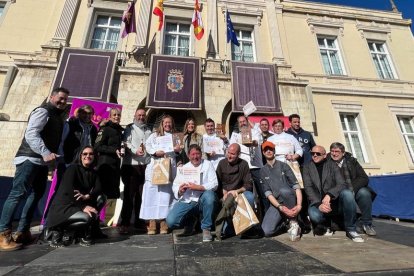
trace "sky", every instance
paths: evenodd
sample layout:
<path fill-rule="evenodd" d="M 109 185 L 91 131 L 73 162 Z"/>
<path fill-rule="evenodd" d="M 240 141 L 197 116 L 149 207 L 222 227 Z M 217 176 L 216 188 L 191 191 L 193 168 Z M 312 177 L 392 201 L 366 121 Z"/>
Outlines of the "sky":
<path fill-rule="evenodd" d="M 392 10 L 390 0 L 306 0 L 309 1 L 314 2 L 329 3 L 349 6 L 365 8 L 381 10 Z M 404 19 L 412 19 L 413 21 L 414 15 L 414 0 L 393 0 L 398 9 L 402 14 Z M 414 34 L 414 28 L 412 23 L 411 29 Z"/>

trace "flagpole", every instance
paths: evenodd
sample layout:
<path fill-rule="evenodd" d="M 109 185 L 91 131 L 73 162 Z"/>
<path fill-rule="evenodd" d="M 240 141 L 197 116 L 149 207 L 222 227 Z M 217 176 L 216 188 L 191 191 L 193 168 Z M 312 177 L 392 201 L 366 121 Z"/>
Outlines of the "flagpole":
<path fill-rule="evenodd" d="M 394 12 L 399 12 L 395 3 L 394 0 L 390 0 L 391 5 L 393 13 Z"/>
<path fill-rule="evenodd" d="M 228 29 L 227 22 L 227 15 L 228 11 L 227 8 L 227 4 L 226 2 L 225 19 L 224 17 L 225 28 L 226 26 L 225 31 L 225 39 L 226 43 L 225 52 L 225 60 L 227 60 L 228 45 L 226 44 L 228 44 L 227 39 L 227 31 L 228 33 L 227 27 Z"/>

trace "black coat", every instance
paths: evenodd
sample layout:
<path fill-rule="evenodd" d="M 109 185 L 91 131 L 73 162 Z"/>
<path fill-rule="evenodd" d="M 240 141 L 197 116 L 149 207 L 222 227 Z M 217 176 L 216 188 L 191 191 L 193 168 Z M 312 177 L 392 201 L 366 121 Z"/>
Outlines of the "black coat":
<path fill-rule="evenodd" d="M 101 183 L 95 169 L 86 168 L 79 164 L 72 164 L 66 169 L 61 183 L 51 204 L 47 219 L 47 224 L 49 228 L 64 223 L 69 217 L 78 212 L 88 205 L 96 208 L 96 202 L 97 198 L 101 193 Z M 90 199 L 85 201 L 81 200 L 76 200 L 74 197 L 74 190 L 79 190 L 81 194 L 90 194 Z"/>
<path fill-rule="evenodd" d="M 303 178 L 305 191 L 309 201 L 310 206 L 314 205 L 318 207 L 320 205 L 323 198 L 326 194 L 330 194 L 331 200 L 336 200 L 342 190 L 348 188 L 338 166 L 332 162 L 326 160 L 323 165 L 322 180 L 321 182 L 319 175 L 316 167 L 314 162 L 311 162 L 305 165 L 303 171 Z"/>
<path fill-rule="evenodd" d="M 98 173 L 102 182 L 102 189 L 104 193 L 107 197 L 109 199 L 119 198 L 120 194 L 119 186 L 120 180 L 120 160 L 116 154 L 116 150 L 120 150 L 122 138 L 122 133 L 123 129 L 120 125 L 112 123 L 110 120 L 106 125 L 102 127 L 98 134 L 95 144 L 95 150 L 98 154 Z"/>

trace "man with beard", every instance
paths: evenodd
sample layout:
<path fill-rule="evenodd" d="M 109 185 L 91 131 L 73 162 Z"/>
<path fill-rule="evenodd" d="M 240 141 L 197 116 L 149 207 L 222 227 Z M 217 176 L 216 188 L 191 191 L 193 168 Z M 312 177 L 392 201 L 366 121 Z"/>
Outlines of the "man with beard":
<path fill-rule="evenodd" d="M 121 221 L 120 234 L 127 234 L 131 219 L 132 211 L 134 208 L 135 220 L 135 227 L 144 231 L 146 230 L 146 225 L 144 220 L 139 219 L 139 215 L 142 198 L 142 191 L 145 180 L 145 171 L 147 164 L 151 161 L 151 157 L 145 150 L 145 143 L 147 139 L 151 134 L 151 130 L 146 124 L 146 112 L 143 108 L 138 108 L 135 113 L 134 119 L 133 123 L 128 125 L 125 130 L 123 141 L 126 145 L 126 149 L 121 170 L 121 175 L 124 186 L 124 193 L 123 204 L 121 214 Z"/>

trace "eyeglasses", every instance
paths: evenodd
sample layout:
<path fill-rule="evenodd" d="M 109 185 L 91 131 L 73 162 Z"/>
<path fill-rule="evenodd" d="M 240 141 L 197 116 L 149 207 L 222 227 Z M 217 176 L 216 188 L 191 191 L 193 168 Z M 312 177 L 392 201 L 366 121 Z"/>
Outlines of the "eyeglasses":
<path fill-rule="evenodd" d="M 322 156 L 323 154 L 324 153 L 316 152 L 311 152 L 311 155 L 313 156 L 317 155 L 315 156 Z"/>
<path fill-rule="evenodd" d="M 83 155 L 81 156 L 94 156 L 94 153 L 90 152 L 86 152 L 81 154 Z"/>

